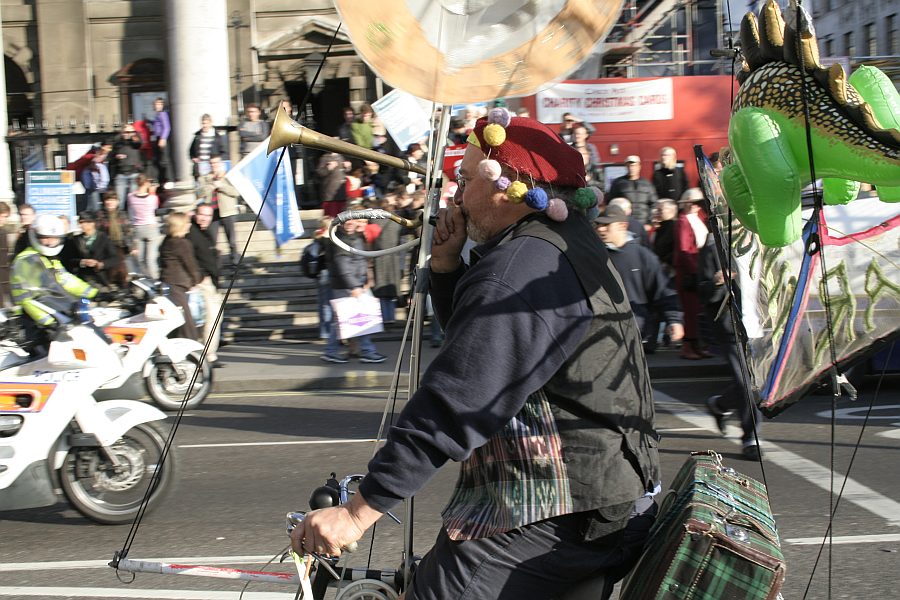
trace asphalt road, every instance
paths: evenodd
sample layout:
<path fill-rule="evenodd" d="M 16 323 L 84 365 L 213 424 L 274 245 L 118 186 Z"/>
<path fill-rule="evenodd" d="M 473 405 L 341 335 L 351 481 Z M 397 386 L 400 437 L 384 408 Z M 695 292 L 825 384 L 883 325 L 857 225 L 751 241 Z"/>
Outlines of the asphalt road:
<path fill-rule="evenodd" d="M 339 476 L 362 471 L 374 448 L 369 440 L 377 432 L 386 398 L 386 392 L 357 392 L 212 395 L 202 407 L 186 416 L 176 437 L 178 478 L 176 486 L 161 506 L 144 518 L 129 552 L 129 558 L 258 569 L 287 545 L 283 515 L 290 510 L 305 509 L 309 493 L 335 471 Z M 129 574 L 117 574 L 105 565 L 123 545 L 130 528 L 95 525 L 62 504 L 45 509 L 0 513 L 0 598 L 238 598 L 242 583 L 225 580 L 141 573 L 129 584 Z M 895 598 L 900 569 L 900 405 L 900 380 L 893 379 L 883 388 L 856 453 L 850 477 L 834 523 L 829 577 L 829 553 L 826 547 L 806 598 L 827 598 L 830 580 L 832 598 Z M 812 395 L 764 425 L 763 434 L 767 441 L 764 468 L 788 563 L 788 579 L 783 592 L 786 600 L 803 598 L 828 523 L 831 452 L 830 397 Z M 736 427 L 732 439 L 722 439 L 702 409 L 702 399 L 724 386 L 724 380 L 655 381 L 665 489 L 689 451 L 710 448 L 722 453 L 728 465 L 749 475 L 761 478 L 760 466 L 741 459 Z M 835 489 L 839 489 L 856 446 L 863 416 L 875 389 L 871 381 L 855 405 L 841 399 L 835 431 Z M 455 467 L 445 467 L 416 499 L 415 552 L 426 552 L 439 526 L 439 510 L 455 478 Z M 373 565 L 394 568 L 400 563 L 402 527 L 385 520 L 376 529 Z M 292 587 L 253 583 L 243 597 L 256 600 L 295 597 Z M 365 563 L 370 545 L 367 541 L 351 559 L 356 566 Z M 265 568 L 288 573 L 293 567 L 287 563 Z"/>

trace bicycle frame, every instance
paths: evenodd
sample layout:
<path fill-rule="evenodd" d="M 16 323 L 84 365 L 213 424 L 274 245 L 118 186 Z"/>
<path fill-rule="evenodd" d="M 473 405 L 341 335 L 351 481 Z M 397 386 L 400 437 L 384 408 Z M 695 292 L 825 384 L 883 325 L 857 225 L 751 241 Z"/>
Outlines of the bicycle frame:
<path fill-rule="evenodd" d="M 266 571 L 128 559 L 117 554 L 109 564 L 112 568 L 131 573 L 146 573 L 213 578 L 249 582 L 286 584 L 299 587 L 304 591 L 303 600 L 323 600 L 330 585 L 341 586 L 338 598 L 349 592 L 351 597 L 359 591 L 380 586 L 373 598 L 383 597 L 387 600 L 395 600 L 404 584 L 403 569 L 375 569 L 339 566 L 340 558 L 328 558 L 309 553 L 301 557 L 289 550 L 281 556 L 281 563 L 293 556 L 297 572 L 276 573 Z M 340 504 L 346 503 L 352 494 L 349 487 L 363 479 L 364 475 L 354 474 L 341 479 L 338 487 Z M 294 511 L 286 514 L 286 531 L 288 535 L 305 517 L 307 511 Z M 399 519 L 391 513 L 386 514 L 399 524 Z M 346 550 L 351 553 L 356 547 Z M 340 585 L 345 582 L 351 582 L 345 586 Z"/>

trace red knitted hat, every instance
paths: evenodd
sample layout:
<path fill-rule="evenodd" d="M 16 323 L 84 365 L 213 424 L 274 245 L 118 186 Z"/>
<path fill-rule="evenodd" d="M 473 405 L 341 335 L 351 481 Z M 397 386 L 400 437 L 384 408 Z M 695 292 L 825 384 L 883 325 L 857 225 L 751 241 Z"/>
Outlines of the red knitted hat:
<path fill-rule="evenodd" d="M 506 138 L 501 144 L 494 146 L 489 145 L 484 138 L 485 127 L 490 124 L 486 117 L 478 120 L 472 133 L 476 136 L 480 147 L 490 158 L 510 167 L 526 177 L 519 178 L 526 183 L 528 175 L 535 180 L 555 185 L 580 188 L 585 185 L 585 170 L 582 155 L 571 147 L 554 132 L 545 125 L 531 118 L 513 116 L 505 128 Z"/>

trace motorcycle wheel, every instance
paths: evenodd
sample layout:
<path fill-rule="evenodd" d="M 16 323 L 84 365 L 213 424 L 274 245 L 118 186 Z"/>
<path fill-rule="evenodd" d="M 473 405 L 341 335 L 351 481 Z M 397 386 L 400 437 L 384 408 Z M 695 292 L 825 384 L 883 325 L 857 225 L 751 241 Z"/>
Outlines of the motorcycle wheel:
<path fill-rule="evenodd" d="M 77 447 L 70 449 L 64 461 L 60 474 L 61 485 L 67 499 L 85 517 L 102 524 L 123 524 L 132 522 L 139 509 L 147 488 L 155 472 L 159 469 L 160 474 L 149 499 L 148 510 L 158 503 L 171 486 L 175 475 L 175 455 L 170 451 L 164 464 L 160 465 L 166 437 L 155 423 L 142 423 L 131 428 L 111 446 L 110 450 L 121 463 L 118 472 L 98 447 Z"/>
<path fill-rule="evenodd" d="M 201 404 L 210 392 L 212 388 L 212 370 L 206 359 L 199 366 L 199 355 L 194 352 L 178 363 L 160 363 L 154 364 L 145 380 L 148 392 L 155 403 L 164 410 L 175 411 L 181 409 L 184 397 L 195 371 L 200 367 L 200 372 L 192 390 L 192 394 L 186 401 L 185 411 L 195 408 Z"/>

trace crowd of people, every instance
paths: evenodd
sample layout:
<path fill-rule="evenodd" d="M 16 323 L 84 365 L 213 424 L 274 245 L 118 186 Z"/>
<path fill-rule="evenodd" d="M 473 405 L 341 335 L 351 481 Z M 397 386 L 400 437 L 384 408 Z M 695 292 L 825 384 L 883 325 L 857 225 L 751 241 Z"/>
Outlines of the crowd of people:
<path fill-rule="evenodd" d="M 185 308 L 185 324 L 172 334 L 202 341 L 211 339 L 208 359 L 219 366 L 217 354 L 219 331 L 210 331 L 215 318 L 206 319 L 205 331 L 197 331 L 189 309 L 188 292 L 194 289 L 203 296 L 207 315 L 216 315 L 222 300 L 217 291 L 221 268 L 235 268 L 240 260 L 234 223 L 242 204 L 239 193 L 225 178 L 230 152 L 226 134 L 213 127 L 211 116 L 204 114 L 187 153 L 193 165 L 194 189 L 190 201 L 174 204 L 170 144 L 172 125 L 163 97 L 155 99 L 153 118 L 125 124 L 115 138 L 95 143 L 88 152 L 68 165 L 85 190 L 76 196 L 76 220 L 71 223 L 68 215 L 40 215 L 41 226 L 48 232 L 44 245 L 41 233 L 33 228 L 36 220 L 35 208 L 26 202 L 17 204 L 18 229 L 9 233 L 10 206 L 0 202 L 0 306 L 22 305 L 29 337 L 37 349 L 43 347 L 51 321 L 30 302 L 41 292 L 40 282 L 55 281 L 55 293 L 94 298 L 99 293 L 126 285 L 132 273 L 159 279 L 168 284 L 173 301 Z M 270 128 L 257 105 L 248 104 L 238 131 L 241 158 L 269 136 Z M 216 245 L 220 226 L 224 231 L 231 252 L 221 260 Z"/>
<path fill-rule="evenodd" d="M 168 283 L 172 300 L 184 308 L 186 323 L 172 335 L 201 340 L 212 337 L 208 358 L 216 363 L 219 332 L 199 332 L 193 322 L 187 294 L 192 290 L 202 293 L 207 315 L 215 315 L 222 303 L 217 291 L 221 269 L 235 266 L 240 261 L 234 223 L 241 206 L 240 192 L 225 178 L 230 154 L 226 136 L 214 127 L 210 115 L 204 114 L 188 151 L 192 164 L 195 198 L 187 204 L 169 207 L 170 148 L 171 122 L 162 99 L 156 99 L 154 119 L 148 124 L 127 123 L 116 139 L 98 143 L 70 166 L 86 191 L 76 198 L 77 220 L 59 219 L 64 234 L 52 251 L 53 267 L 63 269 L 53 277 L 75 277 L 93 292 L 125 285 L 130 273 L 141 273 Z M 385 361 L 368 338 L 354 339 L 345 353 L 331 323 L 330 300 L 371 288 L 383 308 L 384 321 L 389 325 L 395 320 L 395 307 L 406 302 L 402 278 L 409 275 L 411 264 L 394 255 L 379 258 L 374 265 L 329 245 L 325 253 L 329 266 L 320 276 L 323 338 L 329 340 L 323 359 L 344 363 L 351 355 L 365 362 Z M 424 205 L 424 179 L 415 172 L 383 169 L 376 163 L 326 153 L 321 157 L 316 175 L 325 216 L 332 216 L 349 206 L 380 207 L 413 219 Z M 35 209 L 25 202 L 18 205 L 19 229 L 14 237 L 0 236 L 9 248 L 0 248 L 0 295 L 5 306 L 13 303 L 15 289 L 29 286 L 16 278 L 15 259 L 23 251 L 33 247 L 30 236 Z M 347 109 L 347 122 L 339 133 L 353 143 L 387 152 L 388 139 L 384 127 L 374 119 L 371 107 L 365 104 L 358 112 Z M 416 232 L 391 225 L 350 222 L 340 232 L 352 246 L 386 248 Z M 250 104 L 238 129 L 242 158 L 269 136 L 270 124 L 262 120 L 259 106 Z M 423 163 L 425 150 L 421 144 L 412 144 L 406 154 L 411 163 Z M 220 259 L 216 246 L 219 228 L 224 230 L 230 252 Z M 431 342 L 439 344 L 443 333 L 434 325 Z M 294 106 L 285 99 L 278 107 L 291 113 Z M 9 207 L 4 204 L 3 225 L 10 214 Z"/>
<path fill-rule="evenodd" d="M 605 191 L 606 206 L 620 206 L 628 215 L 623 236 L 615 235 L 619 249 L 612 256 L 630 254 L 631 241 L 647 249 L 639 254 L 645 276 L 659 288 L 659 294 L 642 295 L 642 327 L 645 351 L 653 353 L 659 343 L 681 342 L 680 356 L 687 360 L 702 360 L 711 356 L 700 333 L 704 311 L 697 294 L 697 257 L 705 242 L 706 231 L 700 211 L 702 192 L 689 184 L 684 168 L 678 164 L 676 150 L 668 146 L 660 149 L 658 163 L 650 179 L 642 177 L 642 157 L 633 154 L 625 158 L 627 173 L 615 179 L 605 188 L 599 151 L 589 139 L 595 127 L 565 112 L 558 133 L 561 140 L 580 154 L 586 174 L 586 183 Z M 320 156 L 316 172 L 324 215 L 333 217 L 350 206 L 382 207 L 397 214 L 415 210 L 414 196 L 424 190 L 424 179 L 414 172 L 378 166 L 374 163 L 330 152 Z M 423 164 L 426 140 L 412 144 L 403 151 L 391 147 L 383 125 L 378 121 L 369 105 L 365 104 L 357 111 L 348 106 L 343 112 L 344 122 L 338 130 L 338 137 L 366 148 L 401 156 L 414 164 Z M 473 130 L 477 119 L 486 114 L 486 107 L 469 106 L 450 119 L 447 145 L 464 144 Z M 387 308 L 384 314 L 386 321 L 393 320 Z M 326 351 L 326 360 L 334 359 L 336 355 Z M 617 222 L 608 228 L 619 230 L 622 226 Z M 526 117 L 528 111 L 521 109 L 517 114 Z M 672 337 L 673 324 L 679 335 Z"/>
<path fill-rule="evenodd" d="M 630 288 L 639 309 L 645 351 L 652 354 L 660 343 L 681 342 L 680 357 L 691 361 L 710 357 L 700 324 L 706 312 L 698 292 L 698 258 L 708 234 L 701 209 L 702 193 L 691 186 L 672 146 L 659 149 L 659 162 L 649 178 L 643 177 L 641 156 L 631 155 L 624 160 L 628 172 L 605 187 L 599 151 L 590 139 L 595 127 L 566 112 L 558 131 L 559 138 L 581 156 L 587 184 L 604 190 L 606 214 L 595 225 L 617 261 L 639 261 L 643 282 Z M 78 235 L 71 235 L 61 255 L 62 264 L 72 273 L 98 286 L 122 285 L 131 271 L 159 277 L 164 257 L 159 250 L 177 236 L 170 230 L 164 236 L 158 212 L 165 207 L 165 182 L 169 178 L 171 122 L 162 97 L 154 101 L 155 117 L 147 124 L 125 124 L 117 139 L 98 145 L 73 165 L 86 192 L 78 198 Z M 382 166 L 370 161 L 326 151 L 318 160 L 315 179 L 324 217 L 333 217 L 349 207 L 380 208 L 412 218 L 424 206 L 425 180 L 417 172 Z M 221 266 L 234 266 L 239 260 L 234 222 L 241 204 L 238 191 L 225 178 L 229 157 L 228 141 L 205 113 L 189 147 L 198 202 L 213 211 L 204 235 L 214 240 L 223 228 L 230 249 Z M 405 304 L 413 260 L 383 259 L 356 264 L 362 282 L 346 274 L 340 252 L 329 247 L 328 252 L 339 252 L 320 276 L 320 334 L 327 339 L 333 337 L 329 298 L 372 288 L 381 303 L 385 324 L 394 322 L 397 303 Z M 368 149 L 401 156 L 413 164 L 423 164 L 428 151 L 426 138 L 401 150 L 395 146 L 369 103 L 356 108 L 346 107 L 336 137 Z M 385 248 L 416 232 L 377 223 L 347 223 L 338 233 L 365 248 Z M 240 156 L 245 156 L 269 135 L 270 127 L 258 106 L 250 104 L 238 129 Z M 446 144 L 464 144 L 488 108 L 472 105 L 451 118 Z M 24 203 L 18 209 L 22 229 L 12 249 L 0 258 L 0 286 L 4 286 L 12 258 L 28 246 L 27 231 L 35 210 Z M 340 352 L 333 339 L 322 359 L 342 363 L 360 351 Z M 443 335 L 435 323 L 431 342 L 438 346 Z M 362 355 L 375 356 L 374 348 L 365 343 Z M 7 304 L 11 295 L 0 287 L 0 295 Z M 279 108 L 292 112 L 291 102 L 283 101 Z M 518 116 L 527 117 L 527 109 L 519 109 Z"/>
<path fill-rule="evenodd" d="M 76 200 L 78 213 L 84 210 L 98 211 L 101 207 L 101 200 L 106 192 L 115 191 L 122 210 L 126 209 L 128 195 L 138 190 L 138 176 L 143 175 L 162 190 L 167 189 L 174 178 L 169 140 L 172 132 L 171 120 L 163 98 L 154 100 L 154 116 L 149 119 L 126 123 L 115 138 L 97 141 L 89 151 L 68 165 L 84 188 L 84 193 L 79 195 Z M 214 172 L 212 160 L 218 158 L 226 163 L 231 159 L 230 145 L 226 132 L 215 127 L 210 114 L 203 114 L 200 121 L 200 128 L 194 132 L 187 154 L 192 164 L 192 175 L 196 181 Z M 251 103 L 246 106 L 244 116 L 237 128 L 240 157 L 244 157 L 270 134 L 270 123 L 261 119 L 262 113 L 259 106 Z"/>

